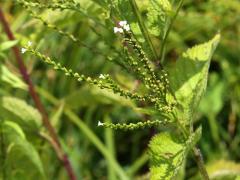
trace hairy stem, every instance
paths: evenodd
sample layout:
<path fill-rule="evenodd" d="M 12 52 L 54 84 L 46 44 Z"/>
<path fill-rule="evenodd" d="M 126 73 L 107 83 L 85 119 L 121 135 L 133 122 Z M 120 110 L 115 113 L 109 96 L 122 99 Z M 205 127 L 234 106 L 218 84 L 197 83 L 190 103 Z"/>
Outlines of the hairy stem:
<path fill-rule="evenodd" d="M 205 180 L 209 180 L 210 179 L 206 169 L 204 165 L 204 163 L 202 155 L 200 149 L 196 147 L 193 148 L 193 153 L 199 169 L 200 173 L 201 174 L 203 179 Z"/>
<path fill-rule="evenodd" d="M 209 176 L 205 167 L 202 155 L 200 149 L 195 146 L 192 150 L 192 152 L 194 156 L 196 162 L 199 169 L 200 173 L 202 176 L 204 180 L 209 180 Z M 174 118 L 175 118 L 177 123 L 180 128 L 180 129 L 182 132 L 184 137 L 187 138 L 189 135 L 188 131 L 186 129 L 181 123 L 175 115 L 174 114 Z M 191 133 L 193 133 L 193 126 L 191 123 L 190 132 Z"/>
<path fill-rule="evenodd" d="M 56 133 L 53 127 L 50 123 L 47 113 L 44 107 L 41 102 L 39 97 L 35 90 L 34 86 L 27 71 L 27 69 L 22 58 L 18 47 L 14 46 L 12 49 L 15 55 L 16 61 L 17 61 L 19 70 L 24 80 L 28 86 L 29 93 L 32 98 L 34 102 L 36 107 L 40 113 L 42 117 L 42 120 L 43 124 L 48 131 L 57 148 L 55 149 L 56 153 L 61 155 L 60 159 L 62 162 L 67 172 L 68 173 L 69 179 L 73 180 L 77 179 L 73 171 L 72 167 L 68 158 L 61 146 L 60 142 Z M 3 12 L 1 8 L 0 9 L 0 20 L 2 24 L 3 28 L 9 39 L 10 40 L 15 40 L 15 38 L 5 17 Z"/>

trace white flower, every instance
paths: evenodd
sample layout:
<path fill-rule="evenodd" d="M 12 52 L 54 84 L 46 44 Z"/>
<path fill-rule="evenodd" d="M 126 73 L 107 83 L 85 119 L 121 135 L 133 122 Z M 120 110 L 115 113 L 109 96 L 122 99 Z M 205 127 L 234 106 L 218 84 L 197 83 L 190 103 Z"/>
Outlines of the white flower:
<path fill-rule="evenodd" d="M 123 26 L 123 29 L 127 30 L 125 31 L 130 31 L 130 28 L 129 24 L 127 24 Z"/>
<path fill-rule="evenodd" d="M 30 41 L 28 41 L 28 46 L 31 46 L 32 44 L 32 42 Z"/>
<path fill-rule="evenodd" d="M 119 24 L 121 27 L 125 27 L 123 26 L 127 25 L 127 21 L 125 19 L 124 21 L 120 21 Z"/>
<path fill-rule="evenodd" d="M 101 79 L 105 79 L 106 77 L 102 74 L 100 74 L 99 77 Z"/>
<path fill-rule="evenodd" d="M 22 55 L 23 54 L 28 50 L 26 48 L 22 48 L 21 51 Z"/>
<path fill-rule="evenodd" d="M 98 126 L 103 126 L 104 122 L 103 124 L 101 121 L 98 121 Z"/>
<path fill-rule="evenodd" d="M 123 29 L 122 28 L 114 27 L 114 33 L 119 33 L 117 32 L 122 33 L 123 33 Z"/>

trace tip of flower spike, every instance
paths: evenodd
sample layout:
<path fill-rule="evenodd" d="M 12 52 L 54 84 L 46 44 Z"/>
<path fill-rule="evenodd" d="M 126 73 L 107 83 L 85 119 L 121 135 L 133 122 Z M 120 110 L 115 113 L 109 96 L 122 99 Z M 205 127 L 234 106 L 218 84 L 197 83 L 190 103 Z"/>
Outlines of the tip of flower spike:
<path fill-rule="evenodd" d="M 130 31 L 130 26 L 127 22 L 126 20 L 122 21 L 118 21 L 120 22 L 118 23 L 120 27 L 121 28 L 117 27 L 114 27 L 114 33 L 118 33 L 118 32 L 122 33 L 124 31 L 122 30 L 129 31 Z"/>
<path fill-rule="evenodd" d="M 28 50 L 26 48 L 22 48 L 21 51 L 22 55 L 23 54 Z"/>
<path fill-rule="evenodd" d="M 103 126 L 104 122 L 103 124 L 101 121 L 98 121 L 98 126 Z"/>

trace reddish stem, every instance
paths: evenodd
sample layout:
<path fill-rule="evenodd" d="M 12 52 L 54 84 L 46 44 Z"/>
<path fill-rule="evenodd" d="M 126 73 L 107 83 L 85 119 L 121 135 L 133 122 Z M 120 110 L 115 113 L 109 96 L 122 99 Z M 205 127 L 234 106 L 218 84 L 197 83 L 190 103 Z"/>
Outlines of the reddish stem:
<path fill-rule="evenodd" d="M 43 124 L 48 131 L 52 139 L 56 145 L 55 150 L 58 155 L 60 155 L 60 159 L 62 162 L 67 172 L 70 179 L 72 180 L 76 180 L 76 177 L 74 173 L 71 165 L 67 155 L 63 150 L 60 143 L 57 135 L 53 127 L 50 123 L 47 113 L 44 107 L 41 102 L 39 97 L 35 90 L 34 86 L 27 71 L 27 69 L 25 65 L 21 55 L 18 47 L 15 45 L 12 49 L 15 55 L 15 57 L 17 61 L 19 70 L 24 80 L 28 86 L 29 92 L 34 102 L 36 107 L 40 113 L 42 117 L 42 120 Z M 15 40 L 15 38 L 12 32 L 1 8 L 0 9 L 0 20 L 4 29 L 5 32 L 10 40 Z"/>

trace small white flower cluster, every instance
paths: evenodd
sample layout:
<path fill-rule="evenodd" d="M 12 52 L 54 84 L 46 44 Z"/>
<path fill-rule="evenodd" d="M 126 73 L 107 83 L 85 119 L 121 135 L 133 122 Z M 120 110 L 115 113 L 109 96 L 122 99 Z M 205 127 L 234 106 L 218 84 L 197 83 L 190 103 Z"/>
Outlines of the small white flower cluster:
<path fill-rule="evenodd" d="M 21 53 L 23 54 L 28 50 L 26 48 L 21 48 Z M 30 42 L 29 40 L 27 45 L 29 48 L 32 44 L 31 40 Z"/>
<path fill-rule="evenodd" d="M 130 26 L 127 22 L 126 20 L 122 21 L 121 21 L 118 23 L 120 27 L 114 27 L 114 33 L 123 33 L 125 29 L 125 31 L 130 31 Z"/>
<path fill-rule="evenodd" d="M 103 126 L 105 124 L 100 121 L 98 121 L 98 126 Z"/>
<path fill-rule="evenodd" d="M 21 51 L 22 55 L 23 54 L 28 50 L 26 48 L 22 48 Z"/>
<path fill-rule="evenodd" d="M 106 79 L 105 75 L 101 74 L 99 76 L 100 79 Z"/>

